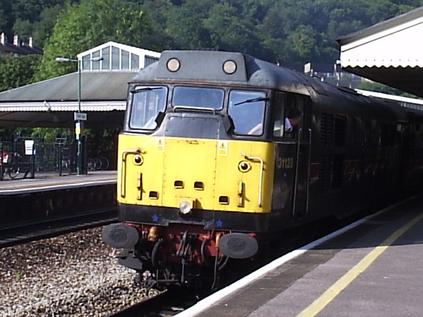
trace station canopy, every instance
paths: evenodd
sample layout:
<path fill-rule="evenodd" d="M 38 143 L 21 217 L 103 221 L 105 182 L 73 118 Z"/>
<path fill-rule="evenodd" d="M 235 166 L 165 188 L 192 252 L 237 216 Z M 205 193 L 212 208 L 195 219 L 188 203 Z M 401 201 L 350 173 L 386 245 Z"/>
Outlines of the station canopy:
<path fill-rule="evenodd" d="M 124 113 L 126 106 L 128 83 L 136 75 L 138 71 L 159 59 L 160 53 L 150 51 L 113 42 L 109 42 L 79 54 L 78 59 L 81 63 L 81 111 L 87 114 L 86 127 L 97 127 L 122 128 Z M 78 111 L 78 93 L 79 77 L 78 72 L 72 73 L 6 91 L 0 92 L 0 127 L 74 127 L 74 112 Z"/>
<path fill-rule="evenodd" d="M 382 22 L 362 30 L 343 37 L 337 40 L 340 46 L 340 60 L 342 68 L 352 73 L 415 95 L 423 98 L 423 41 L 421 40 L 423 36 L 423 6 L 407 13 Z"/>

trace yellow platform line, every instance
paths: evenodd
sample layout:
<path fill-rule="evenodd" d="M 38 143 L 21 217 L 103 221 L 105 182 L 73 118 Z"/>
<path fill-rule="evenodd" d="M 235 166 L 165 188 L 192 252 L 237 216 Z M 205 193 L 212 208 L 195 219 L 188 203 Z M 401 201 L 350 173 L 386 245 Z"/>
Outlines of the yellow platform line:
<path fill-rule="evenodd" d="M 343 290 L 355 279 L 371 265 L 387 248 L 419 221 L 423 218 L 423 214 L 417 216 L 397 230 L 384 241 L 367 254 L 360 262 L 353 267 L 344 275 L 340 278 L 310 305 L 297 315 L 297 317 L 304 317 L 315 316 L 320 312 Z"/>

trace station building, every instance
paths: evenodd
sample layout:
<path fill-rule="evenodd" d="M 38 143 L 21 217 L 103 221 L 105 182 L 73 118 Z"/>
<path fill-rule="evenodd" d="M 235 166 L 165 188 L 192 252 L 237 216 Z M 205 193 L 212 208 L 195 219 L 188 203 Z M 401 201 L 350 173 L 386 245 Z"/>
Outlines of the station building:
<path fill-rule="evenodd" d="M 124 112 L 126 107 L 127 89 L 127 84 L 139 70 L 158 60 L 161 53 L 114 42 L 108 42 L 76 55 L 81 69 L 81 111 L 87 113 L 86 127 L 91 128 L 99 127 L 112 128 L 121 128 Z M 63 127 L 72 128 L 74 124 L 74 112 L 78 110 L 78 89 L 79 81 L 78 72 L 68 74 L 6 91 L 0 93 L 0 127 Z"/>
<path fill-rule="evenodd" d="M 423 6 L 414 10 L 359 31 L 345 36 L 337 40 L 340 47 L 340 60 L 342 68 L 352 73 L 392 87 L 414 95 L 423 98 L 423 42 L 419 40 L 423 33 Z"/>

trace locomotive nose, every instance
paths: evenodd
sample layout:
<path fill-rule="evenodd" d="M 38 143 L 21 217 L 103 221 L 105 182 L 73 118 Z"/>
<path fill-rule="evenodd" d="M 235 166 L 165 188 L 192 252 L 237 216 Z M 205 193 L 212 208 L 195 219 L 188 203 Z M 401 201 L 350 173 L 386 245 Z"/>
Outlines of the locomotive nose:
<path fill-rule="evenodd" d="M 127 249 L 131 249 L 138 243 L 139 237 L 139 233 L 135 228 L 122 223 L 112 224 L 103 227 L 102 232 L 102 240 L 108 245 L 114 248 L 120 249 L 121 248 Z"/>

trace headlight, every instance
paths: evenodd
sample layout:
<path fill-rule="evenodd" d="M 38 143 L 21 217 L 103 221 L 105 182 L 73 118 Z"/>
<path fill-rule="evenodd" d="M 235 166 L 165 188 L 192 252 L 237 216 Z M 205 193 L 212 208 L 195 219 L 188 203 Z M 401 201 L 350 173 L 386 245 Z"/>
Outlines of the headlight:
<path fill-rule="evenodd" d="M 226 74 L 230 75 L 235 73 L 237 69 L 237 64 L 232 60 L 226 60 L 223 65 L 223 69 Z"/>
<path fill-rule="evenodd" d="M 182 200 L 179 204 L 179 209 L 181 214 L 185 215 L 190 213 L 192 210 L 192 205 L 193 205 L 191 201 L 187 200 Z"/>
<path fill-rule="evenodd" d="M 167 61 L 167 67 L 169 71 L 174 72 L 178 71 L 180 67 L 180 61 L 176 58 L 172 58 Z"/>

